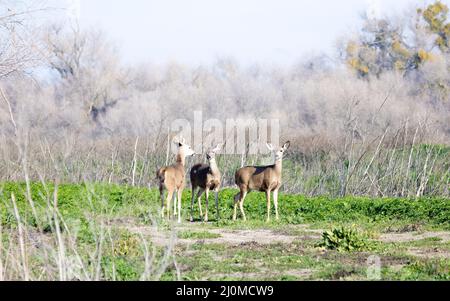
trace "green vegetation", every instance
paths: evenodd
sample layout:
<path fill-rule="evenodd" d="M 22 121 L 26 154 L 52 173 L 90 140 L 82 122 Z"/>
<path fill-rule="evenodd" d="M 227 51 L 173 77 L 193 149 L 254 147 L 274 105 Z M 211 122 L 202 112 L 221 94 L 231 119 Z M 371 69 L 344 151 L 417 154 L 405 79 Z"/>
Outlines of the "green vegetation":
<path fill-rule="evenodd" d="M 349 197 L 339 198 L 333 198 L 325 196 L 317 197 L 308 197 L 300 195 L 290 195 L 280 194 L 280 221 L 273 224 L 332 223 L 379 223 L 402 222 L 406 224 L 422 223 L 450 231 L 450 203 L 448 199 L 443 197 L 426 197 L 414 199 L 396 198 Z M 158 212 L 160 204 L 159 193 L 156 189 L 149 189 L 115 185 L 95 184 L 60 184 L 57 190 L 57 206 L 63 218 L 80 220 L 82 224 L 89 223 L 88 213 L 107 216 L 134 217 L 144 223 L 149 222 L 148 216 L 153 215 L 159 217 Z M 3 225 L 15 224 L 11 202 L 11 194 L 15 195 L 19 212 L 30 226 L 36 226 L 36 221 L 31 212 L 30 204 L 26 199 L 26 183 L 5 183 L 0 186 L 0 196 L 3 201 L 0 205 L 1 219 Z M 30 189 L 31 197 L 35 204 L 37 212 L 40 217 L 46 218 L 48 206 L 53 204 L 55 188 L 53 184 L 32 183 Z M 244 205 L 250 223 L 264 221 L 266 212 L 266 205 L 264 193 L 252 192 L 247 197 Z M 219 193 L 221 225 L 228 225 L 232 216 L 233 198 L 238 191 L 234 189 L 224 189 Z M 183 194 L 183 216 L 187 221 L 190 205 L 190 190 L 185 190 Z M 215 219 L 215 207 L 211 205 L 210 212 Z M 196 203 L 193 210 L 197 210 Z"/>
<path fill-rule="evenodd" d="M 330 231 L 325 231 L 322 236 L 323 241 L 318 245 L 328 249 L 340 251 L 361 251 L 367 249 L 368 245 L 367 238 L 365 237 L 354 228 L 350 228 L 340 227 L 341 228 L 336 228 Z"/>
<path fill-rule="evenodd" d="M 62 184 L 55 189 L 54 184 L 31 183 L 29 189 L 32 202 L 27 197 L 26 183 L 2 183 L 0 187 L 0 208 L 2 247 L 0 257 L 3 262 L 8 251 L 20 262 L 20 230 L 24 231 L 29 278 L 38 279 L 45 267 L 54 274 L 45 274 L 44 279 L 59 279 L 60 275 L 58 261 L 50 261 L 45 252 L 62 252 L 66 258 L 64 279 L 73 280 L 77 279 L 134 280 L 144 279 L 229 280 L 249 279 L 280 280 L 315 279 L 366 279 L 367 258 L 371 255 L 380 256 L 382 279 L 410 280 L 415 279 L 440 280 L 449 279 L 450 255 L 449 233 L 450 225 L 450 200 L 443 198 L 421 198 L 415 199 L 348 197 L 335 199 L 328 197 L 310 197 L 280 194 L 280 220 L 265 224 L 266 203 L 262 193 L 250 193 L 245 203 L 248 222 L 231 221 L 234 189 L 224 189 L 219 193 L 221 221 L 189 223 L 190 191 L 186 190 L 183 196 L 183 224 L 177 225 L 161 219 L 158 212 L 160 204 L 158 192 L 144 188 L 101 184 Z M 10 279 L 23 279 L 23 265 L 11 270 Z M 184 240 L 180 245 L 170 241 L 171 233 Z M 413 231 L 409 238 L 394 240 Z M 380 239 L 384 235 L 394 236 L 392 240 Z M 211 204 L 211 216 L 215 216 L 215 205 Z M 19 223 L 13 207 L 17 208 L 21 222 Z M 415 234 L 437 233 L 416 238 Z M 73 264 L 74 258 L 80 261 L 80 266 Z M 61 249 L 61 239 L 65 245 Z"/>

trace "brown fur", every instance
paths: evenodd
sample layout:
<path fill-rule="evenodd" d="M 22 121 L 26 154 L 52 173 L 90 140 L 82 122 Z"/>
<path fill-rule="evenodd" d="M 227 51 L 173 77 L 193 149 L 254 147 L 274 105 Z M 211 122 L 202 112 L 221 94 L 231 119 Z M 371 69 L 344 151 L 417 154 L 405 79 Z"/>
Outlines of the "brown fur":
<path fill-rule="evenodd" d="M 261 191 L 266 193 L 267 207 L 267 221 L 270 221 L 270 193 L 273 192 L 273 195 L 276 217 L 278 221 L 278 191 L 282 183 L 282 157 L 284 152 L 288 149 L 290 143 L 288 140 L 276 153 L 276 160 L 275 164 L 266 166 L 248 166 L 238 169 L 235 174 L 235 184 L 239 187 L 240 191 L 235 197 L 233 220 L 236 220 L 237 212 L 237 204 L 239 203 L 241 213 L 245 221 L 246 219 L 245 213 L 243 207 L 244 200 L 247 194 L 248 193 L 253 190 Z M 272 145 L 268 145 L 271 151 L 273 151 Z"/>
<path fill-rule="evenodd" d="M 215 190 L 215 189 L 220 187 L 220 176 L 221 178 L 220 172 L 214 174 L 209 165 L 205 164 L 197 164 L 192 167 L 190 174 L 191 183 L 193 188 L 199 187 L 203 189 Z"/>
<path fill-rule="evenodd" d="M 178 203 L 178 212 L 177 214 L 176 201 L 174 204 L 174 215 L 178 215 L 178 222 L 181 222 L 181 198 L 182 192 L 185 186 L 185 159 L 186 155 L 191 155 L 195 153 L 189 148 L 189 146 L 179 142 L 179 150 L 177 156 L 176 162 L 175 164 L 158 169 L 156 175 L 159 182 L 159 188 L 161 201 L 162 211 L 162 215 L 163 217 L 167 204 L 167 217 L 170 218 L 171 201 L 176 191 L 176 200 Z M 164 190 L 168 191 L 166 201 L 164 199 Z"/>
<path fill-rule="evenodd" d="M 193 221 L 193 207 L 195 192 L 196 189 L 199 188 L 197 195 L 198 202 L 201 219 L 207 222 L 208 220 L 208 206 L 209 192 L 214 190 L 216 203 L 217 219 L 219 219 L 218 196 L 218 191 L 220 187 L 221 183 L 221 175 L 216 163 L 215 158 L 215 153 L 220 150 L 219 144 L 215 149 L 208 151 L 207 157 L 210 164 L 197 164 L 192 167 L 190 173 L 190 177 L 192 188 L 191 211 L 191 221 Z M 206 213 L 204 219 L 203 216 L 201 204 L 201 196 L 205 191 L 206 201 Z"/>

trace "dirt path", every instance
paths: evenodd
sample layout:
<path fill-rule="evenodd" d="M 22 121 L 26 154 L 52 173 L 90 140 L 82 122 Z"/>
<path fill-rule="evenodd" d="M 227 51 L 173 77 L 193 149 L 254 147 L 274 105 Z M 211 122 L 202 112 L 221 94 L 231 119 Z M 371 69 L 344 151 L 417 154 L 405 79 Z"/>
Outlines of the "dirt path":
<path fill-rule="evenodd" d="M 161 231 L 154 227 L 146 226 L 125 226 L 130 232 L 146 234 L 150 236 L 155 244 L 160 245 L 166 245 L 172 239 L 178 244 L 191 244 L 201 240 L 209 243 L 226 244 L 234 245 L 243 243 L 256 242 L 260 244 L 265 244 L 282 243 L 289 244 L 298 239 L 319 239 L 323 230 L 321 229 L 311 229 L 306 224 L 286 226 L 288 227 L 282 230 L 266 229 L 229 229 L 207 228 L 197 224 L 181 225 L 176 228 L 176 232 L 197 232 L 203 233 L 206 232 L 215 234 L 219 237 L 213 238 L 192 238 L 186 239 L 177 237 L 175 232 L 165 231 Z M 378 240 L 387 243 L 416 241 L 428 238 L 440 238 L 442 243 L 450 242 L 450 232 L 441 231 L 443 232 L 422 232 L 387 233 L 379 236 Z"/>
<path fill-rule="evenodd" d="M 184 224 L 176 227 L 175 231 L 159 230 L 158 228 L 149 226 L 123 226 L 133 233 L 139 233 L 149 237 L 154 244 L 159 246 L 176 245 L 184 245 L 188 247 L 192 245 L 200 243 L 219 244 L 226 246 L 231 246 L 256 243 L 260 245 L 265 245 L 281 243 L 282 244 L 290 244 L 297 240 L 319 240 L 323 231 L 322 229 L 310 229 L 308 225 L 291 225 L 281 229 L 225 229 L 205 227 L 200 224 Z M 415 232 L 395 233 L 386 233 L 379 236 L 378 240 L 385 243 L 396 243 L 416 241 L 429 238 L 439 238 L 441 243 L 445 243 L 450 242 L 450 232 Z M 450 253 L 447 249 L 439 247 L 432 248 L 428 247 L 411 247 L 406 251 L 411 255 L 424 258 L 438 257 L 441 258 L 450 258 Z M 194 234 L 191 238 L 182 238 L 178 237 L 182 232 Z M 214 234 L 212 238 L 201 238 L 201 234 Z M 200 234 L 200 237 L 196 238 L 195 234 Z"/>
<path fill-rule="evenodd" d="M 210 229 L 197 226 L 184 226 L 176 228 L 179 233 L 184 231 L 217 234 L 218 237 L 214 238 L 192 238 L 186 239 L 176 237 L 176 232 L 162 231 L 158 231 L 158 229 L 153 227 L 142 227 L 138 226 L 134 227 L 127 227 L 128 230 L 134 233 L 148 234 L 156 245 L 164 246 L 171 242 L 177 244 L 191 245 L 200 241 L 204 241 L 209 243 L 233 245 L 237 245 L 245 243 L 257 242 L 259 244 L 271 244 L 278 243 L 289 244 L 298 239 L 316 239 L 320 237 L 321 230 L 309 229 L 307 225 L 298 225 L 296 228 L 305 234 L 297 235 L 288 235 L 281 231 L 269 229 L 234 230 L 230 229 Z"/>
<path fill-rule="evenodd" d="M 443 232 L 426 232 L 422 233 L 416 232 L 394 233 L 384 234 L 380 236 L 379 240 L 383 242 L 390 243 L 396 243 L 416 241 L 429 238 L 439 238 L 441 243 L 445 243 L 450 242 L 450 232 Z M 412 247 L 408 248 L 407 253 L 414 256 L 424 258 L 450 258 L 450 253 L 447 249 L 437 246 L 433 247 Z"/>
<path fill-rule="evenodd" d="M 409 248 L 407 252 L 407 253 L 412 255 L 415 256 L 423 258 L 450 258 L 450 251 L 444 250 L 436 247 L 434 248 L 417 248 L 413 247 L 415 248 Z"/>
<path fill-rule="evenodd" d="M 256 242 L 259 244 L 286 243 L 287 244 L 292 243 L 296 236 L 290 236 L 282 234 L 278 234 L 271 230 L 260 229 L 250 230 L 228 230 L 214 229 L 207 232 L 218 234 L 221 236 L 214 239 L 208 239 L 208 242 L 212 243 L 227 244 L 239 244 L 252 242 Z"/>
<path fill-rule="evenodd" d="M 394 233 L 382 234 L 379 239 L 383 242 L 402 242 L 415 241 L 424 239 L 429 238 L 434 238 L 434 237 L 442 239 L 442 242 L 446 242 L 450 241 L 450 232 L 426 232 L 422 233 L 414 232 L 406 232 L 404 233 Z"/>
<path fill-rule="evenodd" d="M 289 270 L 281 272 L 280 271 L 276 271 L 264 270 L 263 272 L 265 276 L 274 276 L 281 275 L 292 276 L 296 277 L 300 279 L 304 279 L 310 276 L 314 273 L 315 270 L 311 269 L 300 269 L 296 270 Z M 224 277 L 228 277 L 246 279 L 254 279 L 260 277 L 261 277 L 262 272 L 260 271 L 261 272 L 249 273 L 236 272 L 234 273 L 218 273 L 213 275 L 215 279 L 220 279 Z M 202 280 L 208 280 L 208 278 L 204 279 Z"/>

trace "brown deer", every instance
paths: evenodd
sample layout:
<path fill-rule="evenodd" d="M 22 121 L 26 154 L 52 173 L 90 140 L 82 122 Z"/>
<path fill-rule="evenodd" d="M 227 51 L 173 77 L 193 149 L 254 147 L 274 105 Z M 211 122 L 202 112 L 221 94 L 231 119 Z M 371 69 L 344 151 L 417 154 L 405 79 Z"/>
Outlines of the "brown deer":
<path fill-rule="evenodd" d="M 239 202 L 240 211 L 245 222 L 246 218 L 243 207 L 244 200 L 248 192 L 252 190 L 257 190 L 266 193 L 267 207 L 267 222 L 270 221 L 270 193 L 273 192 L 273 197 L 275 210 L 276 220 L 279 220 L 278 211 L 278 191 L 282 183 L 282 161 L 283 155 L 290 146 L 290 142 L 288 140 L 282 147 L 275 150 L 271 143 L 266 145 L 275 157 L 275 162 L 273 165 L 265 166 L 249 166 L 238 169 L 235 174 L 235 182 L 241 191 L 234 197 L 234 209 L 233 220 L 236 220 L 237 212 L 237 205 Z"/>
<path fill-rule="evenodd" d="M 217 222 L 219 219 L 218 194 L 221 182 L 221 174 L 218 168 L 215 157 L 216 153 L 220 151 L 221 147 L 221 143 L 214 148 L 209 149 L 206 155 L 209 164 L 197 164 L 193 166 L 190 172 L 190 177 L 192 188 L 191 210 L 191 214 L 190 219 L 192 223 L 193 219 L 193 209 L 195 194 L 196 189 L 199 188 L 197 195 L 198 202 L 200 214 L 200 220 L 208 222 L 208 200 L 210 191 L 215 191 L 215 197 Z M 206 208 L 206 212 L 204 218 L 202 213 L 201 198 L 203 192 L 205 192 Z"/>
<path fill-rule="evenodd" d="M 186 144 L 184 139 L 178 140 L 173 139 L 178 146 L 178 152 L 176 158 L 176 163 L 170 166 L 163 167 L 157 170 L 157 178 L 159 182 L 159 187 L 162 209 L 161 215 L 164 217 L 165 210 L 167 210 L 167 218 L 170 219 L 170 210 L 172 197 L 175 196 L 174 205 L 174 216 L 178 215 L 178 223 L 181 223 L 181 199 L 183 190 L 185 186 L 185 161 L 186 157 L 195 155 L 195 153 L 190 146 Z M 167 195 L 166 202 L 164 202 L 164 190 L 167 190 Z M 176 210 L 178 204 L 178 214 Z"/>

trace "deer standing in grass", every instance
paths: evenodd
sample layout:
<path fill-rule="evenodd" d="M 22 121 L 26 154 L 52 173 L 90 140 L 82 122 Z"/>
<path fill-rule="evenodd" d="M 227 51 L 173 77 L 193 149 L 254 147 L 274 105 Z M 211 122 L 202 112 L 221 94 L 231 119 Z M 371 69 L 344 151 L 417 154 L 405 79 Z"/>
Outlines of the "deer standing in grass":
<path fill-rule="evenodd" d="M 282 147 L 276 149 L 270 144 L 266 145 L 275 157 L 275 162 L 273 165 L 263 166 L 249 166 L 238 169 L 235 174 L 235 182 L 241 191 L 234 197 L 234 207 L 233 220 L 236 220 L 238 202 L 244 222 L 246 218 L 243 207 L 244 200 L 248 192 L 252 190 L 257 190 L 266 193 L 267 209 L 267 217 L 266 222 L 270 221 L 270 207 L 271 209 L 270 196 L 271 192 L 273 192 L 273 197 L 275 210 L 276 220 L 279 220 L 278 209 L 278 191 L 282 183 L 282 159 L 284 154 L 291 144 L 288 140 Z"/>
<path fill-rule="evenodd" d="M 218 168 L 215 157 L 216 153 L 220 151 L 221 147 L 221 143 L 214 148 L 209 149 L 206 155 L 209 164 L 197 164 L 193 166 L 190 172 L 190 177 L 192 188 L 191 211 L 191 215 L 190 220 L 193 221 L 193 209 L 195 194 L 196 189 L 199 188 L 197 195 L 198 202 L 200 214 L 200 220 L 208 222 L 208 200 L 210 191 L 215 191 L 215 197 L 217 222 L 219 219 L 218 194 L 221 182 L 221 174 Z M 204 218 L 202 213 L 201 198 L 203 192 L 205 192 L 206 210 Z"/>
<path fill-rule="evenodd" d="M 181 223 L 181 203 L 182 193 L 185 186 L 185 163 L 186 157 L 195 155 L 195 153 L 190 146 L 186 144 L 184 139 L 174 141 L 178 146 L 178 151 L 175 164 L 158 169 L 157 174 L 157 178 L 159 182 L 159 187 L 162 209 L 161 214 L 163 218 L 166 210 L 167 210 L 167 218 L 170 219 L 171 200 L 175 195 L 174 204 L 174 216 L 178 216 L 178 223 Z M 164 190 L 168 191 L 166 201 L 164 201 Z M 177 204 L 178 206 L 178 213 L 177 210 Z"/>

